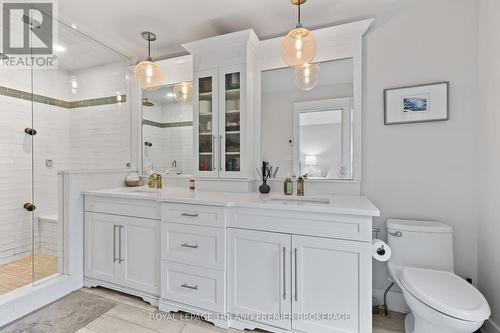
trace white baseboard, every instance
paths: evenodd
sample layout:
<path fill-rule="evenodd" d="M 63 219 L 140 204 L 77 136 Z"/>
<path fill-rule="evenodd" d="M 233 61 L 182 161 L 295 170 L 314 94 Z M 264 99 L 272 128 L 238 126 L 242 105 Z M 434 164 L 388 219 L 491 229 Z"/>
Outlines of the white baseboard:
<path fill-rule="evenodd" d="M 493 320 L 490 319 L 486 321 L 481 329 L 481 332 L 484 333 L 500 333 L 500 326 L 493 321 Z"/>
<path fill-rule="evenodd" d="M 389 310 L 402 313 L 409 313 L 409 309 L 401 292 L 389 291 L 387 295 L 387 305 Z M 383 297 L 385 290 L 377 289 L 373 289 L 373 296 L 376 300 L 377 304 L 383 304 Z"/>

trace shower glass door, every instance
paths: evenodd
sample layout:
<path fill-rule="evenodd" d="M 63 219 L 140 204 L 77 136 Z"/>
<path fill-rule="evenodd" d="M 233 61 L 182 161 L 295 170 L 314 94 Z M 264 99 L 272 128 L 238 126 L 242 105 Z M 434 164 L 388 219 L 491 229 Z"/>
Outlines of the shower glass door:
<path fill-rule="evenodd" d="M 52 53 L 48 55 L 39 53 L 41 35 L 38 29 L 41 20 L 23 16 L 21 22 L 29 37 L 28 54 L 23 57 L 37 61 L 37 66 L 13 66 L 7 68 L 4 61 L 0 62 L 0 297 L 21 287 L 36 286 L 59 275 L 68 273 L 64 249 L 68 249 L 67 236 L 59 206 L 63 194 L 59 184 L 59 173 L 64 170 L 76 170 L 123 169 L 130 166 L 131 156 L 131 104 L 130 59 L 80 32 L 75 28 L 65 25 L 49 16 L 43 16 L 43 23 L 51 22 L 56 36 L 51 40 Z M 0 59 L 12 58 L 19 59 L 21 55 L 0 53 Z M 45 66 L 40 66 L 40 60 L 45 58 Z M 9 27 L 1 26 L 5 32 Z"/>

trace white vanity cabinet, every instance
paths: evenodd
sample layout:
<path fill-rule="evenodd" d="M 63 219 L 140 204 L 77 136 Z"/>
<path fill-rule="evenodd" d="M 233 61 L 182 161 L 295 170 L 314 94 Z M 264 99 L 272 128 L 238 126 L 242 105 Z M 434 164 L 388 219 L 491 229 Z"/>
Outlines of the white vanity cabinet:
<path fill-rule="evenodd" d="M 235 315 L 256 314 L 254 322 L 236 323 L 235 328 L 258 328 L 271 329 L 266 325 L 296 331 L 324 333 L 351 332 L 371 332 L 371 237 L 364 240 L 325 238 L 323 233 L 314 234 L 314 228 L 318 227 L 320 216 L 314 213 L 285 212 L 281 211 L 281 217 L 272 217 L 278 211 L 266 210 L 229 209 L 228 248 L 228 312 Z M 335 237 L 335 233 L 345 235 L 345 231 L 359 229 L 359 225 L 364 224 L 371 229 L 371 218 L 349 216 L 344 217 L 333 214 L 322 214 L 321 219 L 325 222 L 329 219 L 330 226 L 322 226 L 330 229 L 330 237 Z M 260 313 L 266 313 L 283 315 L 281 321 L 274 318 L 258 318 Z M 297 233 L 300 229 L 309 226 L 311 235 L 305 236 Z M 264 222 L 268 229 L 277 229 L 272 232 L 254 229 Z M 288 219 L 288 227 L 280 223 L 280 219 Z M 359 238 L 354 233 L 351 238 Z"/>
<path fill-rule="evenodd" d="M 256 81 L 256 51 L 258 40 L 254 32 L 247 30 L 183 44 L 183 47 L 189 51 L 193 58 L 193 98 L 194 120 L 193 124 L 194 134 L 194 175 L 199 178 L 236 179 L 248 179 L 254 167 L 254 135 L 255 129 L 254 122 L 258 120 L 255 115 L 254 106 L 254 93 Z"/>
<path fill-rule="evenodd" d="M 160 295 L 160 220 L 148 218 L 155 214 L 159 215 L 159 203 L 152 201 L 87 197 L 85 207 L 85 221 L 84 278 L 86 286 L 95 286 L 100 285 L 138 295 L 151 302 Z M 135 216 L 116 215 L 115 211 L 124 205 L 136 209 L 125 212 Z M 140 214 L 143 208 L 149 209 L 147 213 Z M 149 217 L 140 217 L 145 214 Z"/>
<path fill-rule="evenodd" d="M 185 204 L 163 203 L 162 208 L 161 239 L 161 296 L 159 307 L 161 311 L 177 311 L 181 310 L 199 314 L 206 313 L 213 313 L 224 314 L 226 310 L 226 248 L 225 207 Z M 222 320 L 213 319 L 215 323 Z"/>
<path fill-rule="evenodd" d="M 235 65 L 196 73 L 194 79 L 194 94 L 195 98 L 194 107 L 194 133 L 195 175 L 199 177 L 234 178 L 246 178 L 246 166 L 248 155 L 246 151 L 246 109 L 245 105 L 246 97 L 246 65 Z"/>
<path fill-rule="evenodd" d="M 371 259 L 371 242 L 372 217 L 380 213 L 365 197 L 337 196 L 329 198 L 338 206 L 322 207 L 311 204 L 274 204 L 256 194 L 241 194 L 226 192 L 195 192 L 168 190 L 156 197 L 145 194 L 143 200 L 103 196 L 124 192 L 110 190 L 94 196 L 87 194 L 85 198 L 85 261 L 84 282 L 86 286 L 102 286 L 142 297 L 166 313 L 180 311 L 207 316 L 207 320 L 222 328 L 249 329 L 261 329 L 272 332 L 357 333 L 371 333 L 372 266 Z"/>
<path fill-rule="evenodd" d="M 292 312 L 295 318 L 302 314 L 331 314 L 337 317 L 318 319 L 314 318 L 292 319 L 292 329 L 307 332 L 329 333 L 340 332 L 368 332 L 371 327 L 371 308 L 370 304 L 371 296 L 371 244 L 366 242 L 349 241 L 316 237 L 292 235 L 292 242 Z"/>
<path fill-rule="evenodd" d="M 283 315 L 291 313 L 291 271 L 291 235 L 285 234 L 237 229 L 228 229 L 228 257 L 227 261 L 228 271 L 228 312 L 234 314 L 252 314 L 256 315 L 264 313 Z M 261 321 L 266 324 L 286 329 L 291 329 L 291 320 L 270 319 Z"/>

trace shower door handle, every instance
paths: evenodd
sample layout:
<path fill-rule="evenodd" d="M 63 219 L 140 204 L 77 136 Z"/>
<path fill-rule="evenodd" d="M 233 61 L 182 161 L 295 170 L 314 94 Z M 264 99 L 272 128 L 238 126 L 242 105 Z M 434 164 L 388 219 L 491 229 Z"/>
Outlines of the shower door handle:
<path fill-rule="evenodd" d="M 30 203 L 25 203 L 23 207 L 24 207 L 24 209 L 30 212 L 34 211 L 36 208 L 36 206 L 34 204 Z"/>

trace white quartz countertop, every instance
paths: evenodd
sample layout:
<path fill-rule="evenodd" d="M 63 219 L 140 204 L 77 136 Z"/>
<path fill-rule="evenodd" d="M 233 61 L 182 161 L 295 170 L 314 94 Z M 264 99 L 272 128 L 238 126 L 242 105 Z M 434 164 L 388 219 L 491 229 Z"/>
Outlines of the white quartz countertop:
<path fill-rule="evenodd" d="M 377 207 L 367 198 L 363 196 L 343 195 L 307 195 L 302 197 L 294 196 L 287 196 L 276 194 L 262 194 L 253 192 L 247 193 L 223 192 L 199 191 L 192 191 L 188 189 L 174 188 L 168 188 L 160 190 L 145 188 L 146 187 L 133 188 L 123 187 L 119 188 L 82 192 L 85 195 L 107 197 L 152 200 L 163 202 L 187 204 L 196 204 L 226 207 L 261 208 L 293 210 L 313 212 L 324 212 L 354 215 L 373 216 L 379 216 L 380 213 Z"/>

